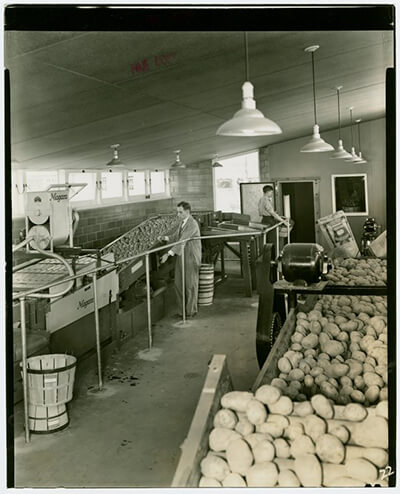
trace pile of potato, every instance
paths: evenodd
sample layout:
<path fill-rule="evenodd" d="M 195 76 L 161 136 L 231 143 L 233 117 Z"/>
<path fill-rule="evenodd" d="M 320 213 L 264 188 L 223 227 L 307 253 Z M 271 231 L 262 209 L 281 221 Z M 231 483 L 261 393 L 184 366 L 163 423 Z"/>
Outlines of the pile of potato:
<path fill-rule="evenodd" d="M 346 405 L 351 402 L 362 403 L 368 406 L 387 399 L 387 312 L 386 297 L 371 296 L 336 296 L 328 295 L 320 298 L 313 310 L 308 313 L 298 312 L 295 330 L 291 337 L 291 346 L 278 361 L 279 376 L 271 381 L 271 384 L 280 388 L 282 393 L 298 401 L 303 401 L 317 393 L 321 393 L 336 404 Z"/>
<path fill-rule="evenodd" d="M 387 278 L 387 263 L 386 259 L 370 258 L 338 258 L 333 261 L 333 269 L 324 277 L 335 284 L 342 284 L 354 286 L 367 286 L 371 285 L 376 286 L 381 286 L 386 284 Z"/>
<path fill-rule="evenodd" d="M 201 473 L 199 487 L 301 487 L 318 487 L 323 486 L 348 487 L 380 484 L 387 485 L 380 471 L 388 465 L 388 401 L 381 401 L 376 407 L 367 409 L 362 404 L 350 403 L 345 406 L 336 406 L 322 394 L 315 394 L 310 401 L 294 402 L 278 388 L 267 384 L 260 387 L 255 394 L 243 391 L 228 392 L 221 399 L 221 408 L 214 417 L 214 426 L 209 435 L 209 452 L 200 463 Z"/>
<path fill-rule="evenodd" d="M 158 217 L 150 218 L 146 220 L 122 236 L 116 241 L 102 250 L 103 255 L 109 252 L 113 252 L 116 260 L 139 254 L 151 249 L 157 242 L 157 237 L 168 234 L 172 229 L 178 225 L 178 219 L 176 215 L 163 215 Z"/>

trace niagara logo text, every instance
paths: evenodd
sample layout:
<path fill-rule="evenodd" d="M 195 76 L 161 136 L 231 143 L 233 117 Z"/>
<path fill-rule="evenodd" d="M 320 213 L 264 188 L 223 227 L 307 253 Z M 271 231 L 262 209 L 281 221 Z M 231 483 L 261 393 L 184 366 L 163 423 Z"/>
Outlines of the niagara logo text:
<path fill-rule="evenodd" d="M 51 196 L 52 200 L 59 202 L 62 200 L 67 200 L 68 198 L 68 194 L 66 193 L 62 193 L 62 194 L 54 192 L 50 194 L 52 195 Z"/>
<path fill-rule="evenodd" d="M 90 298 L 92 299 L 85 300 L 81 300 L 78 302 L 78 306 L 77 309 L 84 309 L 88 306 L 94 302 L 94 298 Z"/>

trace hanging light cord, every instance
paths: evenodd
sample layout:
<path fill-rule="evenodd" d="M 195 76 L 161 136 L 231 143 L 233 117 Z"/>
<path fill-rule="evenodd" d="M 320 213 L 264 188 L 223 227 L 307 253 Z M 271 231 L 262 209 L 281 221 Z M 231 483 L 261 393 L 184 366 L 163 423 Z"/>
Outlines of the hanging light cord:
<path fill-rule="evenodd" d="M 315 125 L 317 125 L 317 119 L 316 104 L 316 100 L 315 81 L 315 77 L 314 58 L 314 52 L 311 52 L 312 60 L 312 69 L 313 85 L 313 89 L 314 107 L 314 117 Z"/>
<path fill-rule="evenodd" d="M 360 153 L 362 153 L 361 146 L 360 131 L 360 122 L 357 122 L 358 130 L 358 139 L 359 149 Z"/>
<path fill-rule="evenodd" d="M 245 75 L 246 81 L 249 81 L 249 66 L 248 47 L 248 37 L 247 32 L 244 32 L 245 50 Z"/>
<path fill-rule="evenodd" d="M 339 136 L 339 141 L 341 138 L 341 125 L 340 108 L 340 102 L 339 89 L 337 89 L 338 108 L 338 118 Z"/>
<path fill-rule="evenodd" d="M 352 147 L 354 147 L 353 134 L 353 122 L 352 113 L 352 109 L 350 109 L 351 126 L 351 141 Z"/>

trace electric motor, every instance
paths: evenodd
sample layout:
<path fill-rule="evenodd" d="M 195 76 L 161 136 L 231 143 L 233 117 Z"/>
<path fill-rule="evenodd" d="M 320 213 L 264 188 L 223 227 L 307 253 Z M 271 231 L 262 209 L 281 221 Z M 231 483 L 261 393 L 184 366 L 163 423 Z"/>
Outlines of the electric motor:
<path fill-rule="evenodd" d="M 327 256 L 325 256 L 323 247 L 318 244 L 312 243 L 293 243 L 285 245 L 278 260 L 279 268 L 285 280 L 289 282 L 303 281 L 308 284 L 320 281 L 322 275 L 327 273 L 329 269 L 329 264 Z"/>

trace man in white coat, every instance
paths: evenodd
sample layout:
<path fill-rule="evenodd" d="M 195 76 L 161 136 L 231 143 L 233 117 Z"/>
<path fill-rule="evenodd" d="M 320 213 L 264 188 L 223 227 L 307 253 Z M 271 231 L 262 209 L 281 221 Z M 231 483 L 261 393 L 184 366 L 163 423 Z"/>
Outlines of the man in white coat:
<path fill-rule="evenodd" d="M 188 318 L 194 317 L 197 313 L 197 307 L 199 276 L 199 271 L 201 263 L 201 239 L 188 241 L 185 245 L 184 254 L 185 276 L 185 313 Z M 191 214 L 191 207 L 189 203 L 182 201 L 177 206 L 177 212 L 178 216 L 181 220 L 177 229 L 170 237 L 163 237 L 163 241 L 174 242 L 200 236 L 200 231 L 198 223 Z M 182 312 L 182 243 L 174 246 L 160 258 L 162 264 L 171 256 L 176 256 L 175 271 L 175 289 L 178 306 L 178 311 Z"/>

